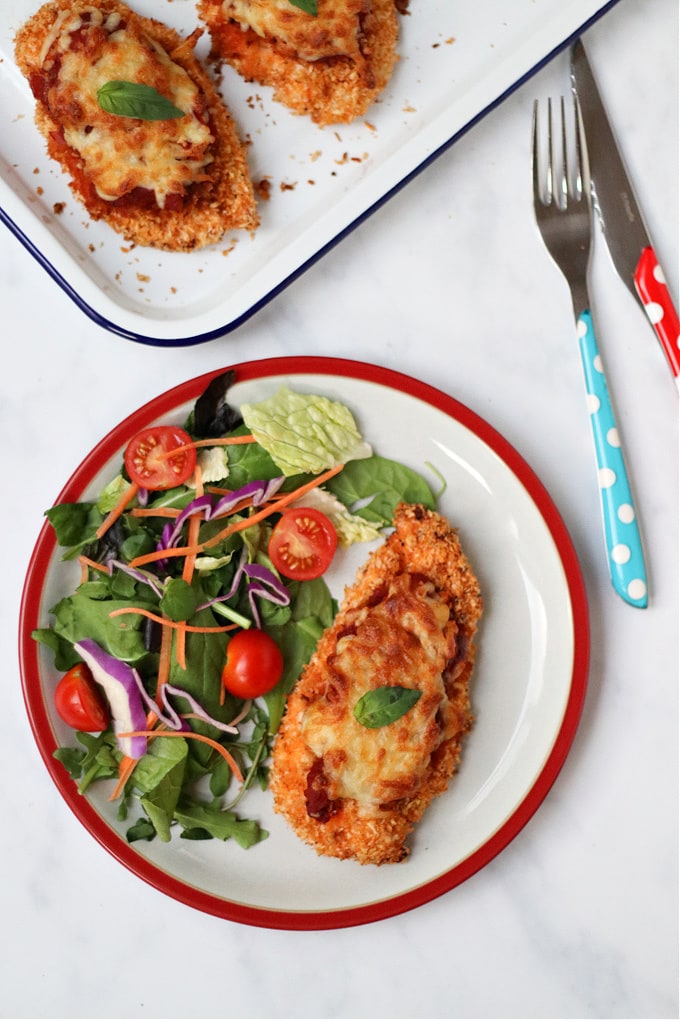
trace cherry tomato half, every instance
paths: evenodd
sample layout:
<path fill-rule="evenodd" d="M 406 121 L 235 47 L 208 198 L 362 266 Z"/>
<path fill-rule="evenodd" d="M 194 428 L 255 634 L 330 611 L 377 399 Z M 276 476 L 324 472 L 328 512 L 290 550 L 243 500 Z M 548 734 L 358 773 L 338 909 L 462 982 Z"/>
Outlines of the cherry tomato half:
<path fill-rule="evenodd" d="M 259 629 L 238 631 L 230 640 L 227 649 L 227 660 L 222 673 L 222 683 L 228 692 L 245 700 L 263 695 L 274 687 L 282 675 L 284 663 L 280 649 L 274 640 L 266 633 Z"/>
<path fill-rule="evenodd" d="M 332 523 L 325 514 L 315 508 L 305 507 L 296 507 L 285 511 L 273 529 L 268 548 L 269 557 L 277 570 L 286 577 L 295 580 L 310 580 L 321 576 L 330 565 L 337 547 L 337 534 Z"/>
<path fill-rule="evenodd" d="M 87 665 L 80 662 L 68 670 L 58 683 L 55 692 L 55 706 L 59 715 L 70 727 L 85 732 L 101 732 L 107 728 L 110 718 L 108 706 Z"/>
<path fill-rule="evenodd" d="M 193 473 L 196 462 L 196 450 L 189 435 L 181 428 L 173 426 L 153 426 L 142 431 L 129 442 L 124 455 L 125 468 L 132 482 L 143 488 L 154 490 L 165 490 L 184 483 Z M 171 451 L 181 448 L 175 455 Z"/>

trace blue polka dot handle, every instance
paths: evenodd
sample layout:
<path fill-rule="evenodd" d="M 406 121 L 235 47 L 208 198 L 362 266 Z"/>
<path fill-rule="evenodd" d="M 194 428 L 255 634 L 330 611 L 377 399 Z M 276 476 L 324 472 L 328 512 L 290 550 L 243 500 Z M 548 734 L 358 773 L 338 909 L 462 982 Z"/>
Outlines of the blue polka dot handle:
<path fill-rule="evenodd" d="M 614 588 L 625 601 L 636 607 L 645 608 L 648 601 L 646 572 L 640 535 L 629 483 L 590 311 L 586 309 L 577 319 L 577 331 L 586 383 L 588 406 L 595 448 L 604 531 L 610 574 Z"/>

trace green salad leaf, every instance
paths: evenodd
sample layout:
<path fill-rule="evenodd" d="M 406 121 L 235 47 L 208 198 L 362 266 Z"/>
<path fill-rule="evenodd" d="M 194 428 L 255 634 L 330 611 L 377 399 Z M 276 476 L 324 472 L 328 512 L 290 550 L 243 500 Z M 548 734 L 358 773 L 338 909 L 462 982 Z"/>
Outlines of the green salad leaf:
<path fill-rule="evenodd" d="M 54 529 L 57 541 L 60 546 L 71 549 L 76 548 L 75 556 L 79 554 L 83 546 L 96 540 L 96 532 L 104 518 L 104 514 L 91 502 L 57 504 L 46 511 L 45 515 Z"/>
<path fill-rule="evenodd" d="M 182 799 L 175 812 L 175 819 L 187 830 L 204 829 L 211 837 L 223 840 L 234 839 L 242 848 L 246 849 L 267 838 L 269 834 L 256 821 L 240 818 L 231 810 L 221 809 L 214 803 L 203 803 Z"/>
<path fill-rule="evenodd" d="M 197 499 L 192 481 L 170 490 L 147 493 L 146 507 L 163 511 L 160 515 L 132 514 L 136 499 L 100 537 L 97 529 L 129 483 L 121 470 L 92 501 L 63 504 L 46 511 L 66 561 L 83 556 L 106 569 L 89 569 L 86 579 L 52 608 L 52 625 L 35 630 L 33 637 L 53 652 L 56 670 L 65 671 L 80 660 L 73 645 L 89 637 L 105 652 L 135 669 L 143 689 L 153 698 L 158 684 L 161 616 L 175 623 L 186 622 L 183 661 L 171 654 L 166 694 L 175 711 L 188 717 L 192 731 L 222 744 L 222 748 L 176 734 L 155 735 L 123 785 L 117 819 L 128 821 L 127 840 L 171 840 L 174 832 L 188 840 L 231 839 L 247 848 L 268 836 L 256 821 L 241 817 L 235 810 L 250 787 L 267 788 L 269 755 L 289 695 L 338 608 L 324 577 L 296 582 L 276 576 L 267 550 L 276 515 L 249 524 L 247 508 L 233 515 L 230 522 L 248 525 L 223 536 L 225 521 L 214 515 L 200 522 L 200 544 L 215 540 L 185 573 L 183 557 L 164 557 L 176 514 Z M 405 500 L 434 508 L 435 497 L 424 477 L 402 464 L 376 455 L 362 437 L 350 408 L 326 397 L 294 392 L 284 386 L 268 400 L 232 409 L 226 400 L 233 373 L 227 372 L 197 401 L 185 424 L 195 438 L 194 423 L 209 437 L 252 433 L 256 442 L 201 448 L 206 493 L 213 492 L 212 509 L 223 493 L 285 476 L 278 494 L 294 491 L 331 467 L 343 470 L 303 497 L 331 518 L 342 546 L 376 539 L 391 525 L 396 504 Z M 275 688 L 249 705 L 222 690 L 221 676 L 231 635 L 221 624 L 259 625 L 275 640 L 283 655 L 284 671 Z M 112 728 L 101 734 L 76 733 L 78 745 L 54 752 L 82 791 L 98 779 L 119 780 L 122 756 Z M 420 696 L 420 692 L 394 686 L 368 692 L 356 706 L 356 718 L 367 727 L 385 726 L 404 715 Z M 162 562 L 132 562 L 157 549 L 164 555 Z M 284 583 L 289 598 L 267 598 Z M 270 590 L 248 580 L 258 575 L 274 586 Z M 238 716 L 238 732 L 222 728 Z M 245 777 L 234 794 L 236 768 Z M 316 14 L 316 4 L 291 3 Z M 193 508 L 206 513 L 205 501 Z"/>
<path fill-rule="evenodd" d="M 304 472 L 317 474 L 351 460 L 370 456 L 371 448 L 362 438 L 352 414 L 344 404 L 322 396 L 297 393 L 283 385 L 272 397 L 259 403 L 242 405 L 241 410 L 245 424 L 260 445 L 269 453 L 284 475 L 289 476 Z"/>
<path fill-rule="evenodd" d="M 328 489 L 357 516 L 382 527 L 389 526 L 392 522 L 395 508 L 399 502 L 421 503 L 430 509 L 435 509 L 436 499 L 430 487 L 421 475 L 401 463 L 374 454 L 369 459 L 353 461 L 347 464 L 341 473 L 331 478 L 326 484 Z"/>
<path fill-rule="evenodd" d="M 129 600 L 92 598 L 79 588 L 73 594 L 62 599 L 51 611 L 54 616 L 54 630 L 57 635 L 74 644 L 89 637 L 113 656 L 127 663 L 136 664 L 147 655 L 144 637 L 144 618 L 135 614 L 111 619 L 110 612 L 129 607 Z M 136 605 L 154 612 L 158 608 L 154 602 L 140 599 Z"/>

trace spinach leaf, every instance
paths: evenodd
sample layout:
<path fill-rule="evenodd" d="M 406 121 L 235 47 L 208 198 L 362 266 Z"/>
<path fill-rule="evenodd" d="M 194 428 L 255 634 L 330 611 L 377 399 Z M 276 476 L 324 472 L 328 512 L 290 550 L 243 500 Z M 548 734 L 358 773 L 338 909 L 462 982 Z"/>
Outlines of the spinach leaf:
<path fill-rule="evenodd" d="M 185 649 L 186 669 L 182 669 L 173 657 L 170 674 L 170 682 L 191 694 L 202 706 L 209 715 L 225 723 L 236 715 L 236 701 L 228 696 L 221 704 L 221 676 L 226 657 L 226 649 L 229 638 L 228 633 L 197 633 L 189 631 L 186 635 Z M 189 622 L 196 626 L 214 626 L 214 618 L 209 608 L 192 615 Z M 192 720 L 194 728 L 211 736 L 216 737 L 215 727 L 210 727 L 207 731 L 200 720 Z M 194 748 L 192 743 L 191 752 L 197 754 L 201 760 L 212 751 L 203 745 Z"/>
<path fill-rule="evenodd" d="M 337 608 L 326 582 L 323 577 L 314 580 L 301 582 L 289 582 L 288 587 L 291 594 L 291 613 L 293 620 L 300 621 L 312 616 L 316 617 L 324 628 L 332 624 Z"/>
<path fill-rule="evenodd" d="M 163 596 L 160 601 L 160 608 L 172 621 L 181 621 L 191 619 L 201 600 L 200 595 L 195 588 L 181 578 L 171 578 L 166 585 Z"/>
<path fill-rule="evenodd" d="M 435 509 L 436 499 L 430 487 L 421 475 L 400 463 L 377 455 L 368 458 L 350 461 L 341 472 L 326 483 L 328 489 L 355 514 L 379 525 L 391 525 L 393 518 L 394 510 L 398 502 L 421 503 L 430 509 Z M 365 503 L 357 508 L 356 503 Z"/>
<path fill-rule="evenodd" d="M 273 735 L 279 727 L 284 711 L 287 697 L 315 649 L 323 630 L 333 622 L 336 606 L 324 578 L 319 578 L 312 581 L 298 582 L 289 582 L 288 587 L 291 595 L 290 619 L 284 626 L 267 626 L 267 630 L 278 644 L 284 658 L 284 671 L 276 687 L 264 696 L 270 719 L 270 731 Z"/>
<path fill-rule="evenodd" d="M 282 472 L 269 453 L 256 443 L 229 446 L 228 463 L 229 468 L 228 483 L 230 489 L 235 490 L 255 480 L 269 480 L 280 476 Z M 248 433 L 248 429 L 242 427 L 235 430 L 231 433 L 235 436 Z"/>
<path fill-rule="evenodd" d="M 270 632 L 279 646 L 284 660 L 284 670 L 281 678 L 276 686 L 264 696 L 270 719 L 270 731 L 275 734 L 279 726 L 285 709 L 286 699 L 315 649 L 324 628 L 317 617 L 311 616 L 279 628 L 272 628 Z"/>
<path fill-rule="evenodd" d="M 164 743 L 184 745 L 181 759 L 176 759 L 171 756 L 163 762 L 164 770 L 162 775 L 148 793 L 141 798 L 141 804 L 152 823 L 161 841 L 169 842 L 171 838 L 171 826 L 176 805 L 182 789 L 187 753 L 186 742 L 178 739 L 170 740 L 166 739 Z M 148 753 L 139 763 L 134 771 L 153 756 Z M 154 745 L 162 742 L 164 738 L 156 738 Z M 133 780 L 137 785 L 137 778 L 133 772 Z"/>
<path fill-rule="evenodd" d="M 80 657 L 74 650 L 71 642 L 61 637 L 51 628 L 38 628 L 31 633 L 33 639 L 49 648 L 53 652 L 55 669 L 65 672 L 80 661 Z"/>
<path fill-rule="evenodd" d="M 95 601 L 100 601 L 106 599 L 110 596 L 110 585 L 107 578 L 101 577 L 101 579 L 83 582 L 79 588 L 81 595 Z"/>
<path fill-rule="evenodd" d="M 96 531 L 104 518 L 93 503 L 89 502 L 59 504 L 47 510 L 45 514 L 53 528 L 59 545 L 66 548 L 77 547 L 96 541 Z"/>
<path fill-rule="evenodd" d="M 357 702 L 354 709 L 354 716 L 360 724 L 367 728 L 381 728 L 397 720 L 407 713 L 420 698 L 422 692 L 416 689 L 394 686 L 384 686 L 366 692 Z"/>
<path fill-rule="evenodd" d="M 89 637 L 112 655 L 126 662 L 135 663 L 147 654 L 144 639 L 144 617 L 132 614 L 111 619 L 109 614 L 116 609 L 130 606 L 128 600 L 107 599 L 103 601 L 90 598 L 78 589 L 74 594 L 61 600 L 51 611 L 55 618 L 54 630 L 57 635 L 69 642 L 74 643 Z M 157 609 L 157 604 L 139 599 L 137 606 L 153 611 Z"/>
<path fill-rule="evenodd" d="M 155 790 L 170 773 L 179 765 L 183 767 L 187 757 L 187 741 L 175 737 L 171 738 L 160 736 L 150 741 L 146 754 L 139 760 L 133 772 L 131 781 L 134 787 L 143 794 L 148 794 Z"/>
<path fill-rule="evenodd" d="M 318 16 L 318 0 L 290 0 L 290 3 L 305 12 L 314 16 Z"/>

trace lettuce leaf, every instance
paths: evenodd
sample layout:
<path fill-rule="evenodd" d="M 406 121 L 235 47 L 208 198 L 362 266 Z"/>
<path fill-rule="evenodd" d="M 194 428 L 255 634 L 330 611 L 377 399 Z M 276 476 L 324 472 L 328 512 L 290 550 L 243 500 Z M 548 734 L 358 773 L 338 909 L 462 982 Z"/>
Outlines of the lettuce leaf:
<path fill-rule="evenodd" d="M 297 393 L 283 385 L 275 395 L 259 403 L 242 405 L 241 410 L 245 424 L 255 437 L 259 445 L 267 451 L 285 476 L 304 472 L 317 474 L 348 461 L 371 456 L 371 447 L 362 438 L 352 414 L 344 404 L 321 396 Z"/>

